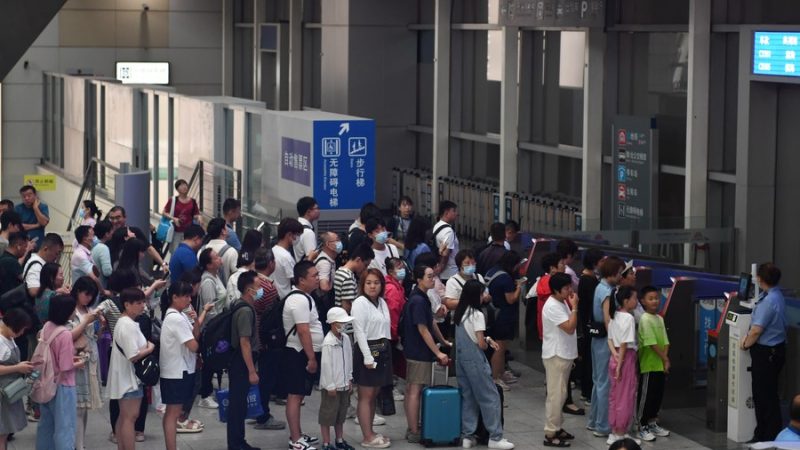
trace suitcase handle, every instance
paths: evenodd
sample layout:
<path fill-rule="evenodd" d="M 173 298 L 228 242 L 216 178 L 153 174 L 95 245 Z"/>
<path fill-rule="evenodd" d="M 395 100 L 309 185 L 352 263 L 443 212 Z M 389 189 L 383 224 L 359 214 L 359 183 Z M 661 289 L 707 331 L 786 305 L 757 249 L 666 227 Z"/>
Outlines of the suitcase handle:
<path fill-rule="evenodd" d="M 431 386 L 435 386 L 435 374 L 436 368 L 438 364 L 439 363 L 435 362 L 432 364 L 431 379 Z M 444 384 L 446 385 L 448 384 L 449 376 L 449 365 L 445 365 L 445 380 Z"/>

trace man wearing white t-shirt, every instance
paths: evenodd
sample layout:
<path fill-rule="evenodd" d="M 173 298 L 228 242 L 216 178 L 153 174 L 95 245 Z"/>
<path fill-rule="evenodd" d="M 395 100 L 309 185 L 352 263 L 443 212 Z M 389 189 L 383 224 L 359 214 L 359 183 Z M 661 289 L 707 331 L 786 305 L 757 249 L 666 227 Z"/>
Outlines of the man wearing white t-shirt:
<path fill-rule="evenodd" d="M 545 406 L 546 413 L 545 432 L 545 445 L 552 446 L 563 446 L 562 442 L 575 438 L 562 429 L 563 418 L 562 410 L 566 397 L 569 375 L 573 362 L 577 357 L 577 307 L 578 299 L 573 290 L 571 277 L 564 273 L 555 273 L 550 278 L 549 283 L 552 294 L 546 302 L 542 311 L 543 321 L 543 334 L 542 357 L 546 373 L 547 394 Z"/>
<path fill-rule="evenodd" d="M 281 367 L 284 388 L 288 395 L 286 407 L 286 416 L 290 432 L 289 448 L 293 450 L 308 450 L 319 439 L 302 433 L 300 419 L 300 408 L 304 397 L 311 394 L 314 377 L 318 370 L 321 347 L 324 337 L 318 313 L 311 294 L 319 285 L 319 277 L 317 269 L 311 261 L 301 261 L 294 266 L 295 290 L 286 298 L 282 317 L 284 329 L 288 332 L 284 361 Z"/>
<path fill-rule="evenodd" d="M 318 220 L 320 215 L 320 208 L 316 200 L 312 197 L 301 197 L 296 204 L 298 215 L 298 220 L 303 227 L 303 231 L 296 242 L 294 243 L 293 248 L 295 259 L 298 262 L 304 259 L 314 261 L 319 253 L 316 249 L 317 245 L 317 239 L 313 223 Z"/>
<path fill-rule="evenodd" d="M 285 298 L 291 290 L 291 281 L 296 260 L 288 250 L 293 247 L 294 243 L 303 232 L 303 227 L 297 219 L 291 218 L 283 218 L 278 225 L 278 242 L 274 245 L 272 249 L 275 260 L 275 270 L 271 276 L 277 290 L 279 299 Z"/>
<path fill-rule="evenodd" d="M 389 234 L 386 230 L 385 222 L 379 218 L 370 218 L 365 225 L 365 230 L 372 241 L 372 248 L 375 255 L 368 268 L 377 268 L 385 277 L 387 273 L 385 260 L 390 257 L 398 259 L 401 255 L 395 245 L 388 243 L 389 238 Z"/>
<path fill-rule="evenodd" d="M 454 229 L 453 225 L 458 217 L 458 212 L 457 205 L 451 201 L 445 200 L 440 204 L 439 213 L 440 220 L 433 226 L 433 237 L 435 241 L 436 247 L 435 251 L 440 255 L 440 264 L 443 268 L 440 273 L 440 277 L 444 282 L 459 271 L 455 261 L 455 257 L 459 250 L 459 242 Z"/>

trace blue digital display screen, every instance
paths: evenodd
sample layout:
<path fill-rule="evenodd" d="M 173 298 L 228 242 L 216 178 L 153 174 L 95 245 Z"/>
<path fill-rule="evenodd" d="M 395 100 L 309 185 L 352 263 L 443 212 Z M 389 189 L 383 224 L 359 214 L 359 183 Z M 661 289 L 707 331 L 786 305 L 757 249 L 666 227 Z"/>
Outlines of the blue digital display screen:
<path fill-rule="evenodd" d="M 754 35 L 753 48 L 753 74 L 758 75 L 779 76 L 800 77 L 800 32 L 764 31 L 755 31 Z"/>

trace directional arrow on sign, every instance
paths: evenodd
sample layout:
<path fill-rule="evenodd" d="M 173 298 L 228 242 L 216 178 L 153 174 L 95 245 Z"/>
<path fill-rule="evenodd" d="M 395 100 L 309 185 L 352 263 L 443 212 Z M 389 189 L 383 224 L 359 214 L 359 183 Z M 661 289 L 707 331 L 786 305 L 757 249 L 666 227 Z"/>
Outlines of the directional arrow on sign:
<path fill-rule="evenodd" d="M 341 124 L 340 123 L 339 136 L 340 136 L 347 132 L 349 133 L 350 129 L 350 126 L 348 122 L 346 122 Z"/>

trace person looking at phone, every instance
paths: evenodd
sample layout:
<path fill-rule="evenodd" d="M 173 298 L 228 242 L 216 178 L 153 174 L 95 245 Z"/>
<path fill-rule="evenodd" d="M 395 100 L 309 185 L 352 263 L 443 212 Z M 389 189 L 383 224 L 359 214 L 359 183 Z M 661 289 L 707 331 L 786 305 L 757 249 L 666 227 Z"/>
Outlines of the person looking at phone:
<path fill-rule="evenodd" d="M 386 258 L 398 258 L 400 254 L 396 246 L 388 242 L 389 238 L 389 234 L 386 230 L 385 222 L 380 218 L 370 218 L 365 225 L 365 229 L 369 238 L 372 240 L 372 246 L 375 256 L 368 267 L 377 269 L 385 276 L 387 275 L 386 264 L 385 262 Z"/>
<path fill-rule="evenodd" d="M 49 215 L 49 207 L 43 202 L 41 202 L 34 187 L 30 185 L 25 185 L 19 191 L 22 198 L 22 203 L 15 206 L 15 210 L 21 217 L 24 230 L 32 240 L 37 239 L 40 241 L 45 237 L 45 229 L 50 220 Z"/>

